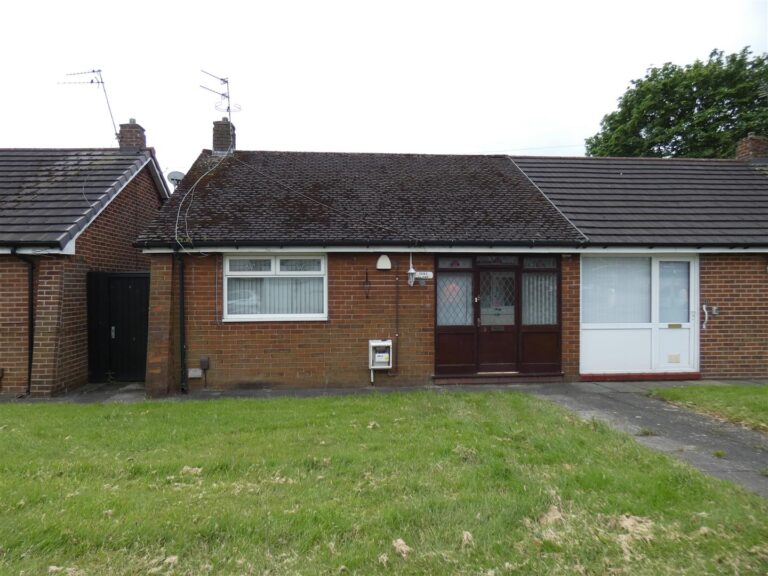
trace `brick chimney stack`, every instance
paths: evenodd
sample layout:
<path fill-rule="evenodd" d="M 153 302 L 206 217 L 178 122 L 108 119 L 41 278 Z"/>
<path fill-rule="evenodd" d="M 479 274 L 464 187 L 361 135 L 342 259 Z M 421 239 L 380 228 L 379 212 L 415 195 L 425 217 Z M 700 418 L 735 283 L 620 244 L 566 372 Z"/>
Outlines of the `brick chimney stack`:
<path fill-rule="evenodd" d="M 234 125 L 230 123 L 227 117 L 223 117 L 221 121 L 214 121 L 213 136 L 213 151 L 214 155 L 225 155 L 230 152 L 235 150 L 235 144 L 236 138 Z"/>
<path fill-rule="evenodd" d="M 146 148 L 146 140 L 144 128 L 137 124 L 135 119 L 131 118 L 127 124 L 121 124 L 118 137 L 119 147 L 121 150 L 132 151 L 138 151 Z"/>
<path fill-rule="evenodd" d="M 758 136 L 753 133 L 749 133 L 747 137 L 740 140 L 737 145 L 736 150 L 736 159 L 741 160 L 764 159 L 768 158 L 768 138 L 762 136 Z"/>

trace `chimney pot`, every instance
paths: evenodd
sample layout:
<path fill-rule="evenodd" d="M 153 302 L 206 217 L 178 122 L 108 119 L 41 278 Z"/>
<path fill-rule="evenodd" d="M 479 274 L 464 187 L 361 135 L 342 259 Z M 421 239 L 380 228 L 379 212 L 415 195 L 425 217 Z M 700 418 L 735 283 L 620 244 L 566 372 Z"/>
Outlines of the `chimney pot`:
<path fill-rule="evenodd" d="M 213 145 L 212 149 L 214 155 L 225 155 L 235 150 L 235 144 L 236 140 L 235 127 L 232 123 L 230 123 L 227 117 L 223 117 L 221 121 L 213 121 Z"/>
<path fill-rule="evenodd" d="M 118 136 L 119 147 L 121 150 L 132 151 L 138 151 L 146 148 L 146 138 L 144 128 L 137 124 L 135 118 L 131 118 L 127 124 L 121 124 Z"/>
<path fill-rule="evenodd" d="M 737 143 L 736 152 L 736 159 L 741 160 L 749 160 L 761 158 L 768 158 L 768 138 L 756 135 L 750 131 L 747 137 L 743 138 Z"/>

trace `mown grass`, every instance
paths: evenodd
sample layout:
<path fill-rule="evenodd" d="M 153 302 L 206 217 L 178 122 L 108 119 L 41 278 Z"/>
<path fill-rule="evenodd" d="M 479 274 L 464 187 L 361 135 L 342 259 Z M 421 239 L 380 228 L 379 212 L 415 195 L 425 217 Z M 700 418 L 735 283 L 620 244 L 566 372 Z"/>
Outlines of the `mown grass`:
<path fill-rule="evenodd" d="M 63 574 L 473 574 L 764 574 L 768 568 L 768 506 L 766 501 L 639 446 L 631 437 L 613 432 L 597 421 L 583 422 L 546 402 L 518 393 L 418 394 L 334 398 L 145 403 L 130 405 L 1 405 L 0 415 L 0 574 L 33 574 L 59 570 Z"/>
<path fill-rule="evenodd" d="M 686 407 L 698 412 L 704 413 L 758 430 L 768 432 L 768 385 L 710 385 L 660 389 L 653 389 L 652 395 Z"/>

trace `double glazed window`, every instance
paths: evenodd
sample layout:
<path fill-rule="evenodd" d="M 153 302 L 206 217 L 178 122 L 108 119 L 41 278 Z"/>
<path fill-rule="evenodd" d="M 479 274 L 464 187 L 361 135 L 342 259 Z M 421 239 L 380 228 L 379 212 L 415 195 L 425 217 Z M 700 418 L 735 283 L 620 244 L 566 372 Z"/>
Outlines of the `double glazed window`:
<path fill-rule="evenodd" d="M 326 257 L 321 255 L 299 256 L 284 256 L 255 255 L 251 256 L 230 256 L 225 258 L 224 270 L 225 320 L 327 320 L 327 282 Z"/>
<path fill-rule="evenodd" d="M 655 321 L 665 323 L 689 323 L 690 281 L 690 262 L 666 260 L 648 257 L 584 257 L 582 261 L 582 322 L 586 324 L 641 324 Z M 654 316 L 653 301 L 657 302 L 658 318 Z"/>

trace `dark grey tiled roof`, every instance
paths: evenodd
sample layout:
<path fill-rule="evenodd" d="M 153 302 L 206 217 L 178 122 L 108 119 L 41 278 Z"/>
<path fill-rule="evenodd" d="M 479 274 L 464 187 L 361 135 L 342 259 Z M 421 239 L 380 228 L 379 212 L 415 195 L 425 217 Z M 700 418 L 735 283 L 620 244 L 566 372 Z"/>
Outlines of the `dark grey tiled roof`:
<path fill-rule="evenodd" d="M 506 156 L 453 156 L 445 155 L 260 152 L 239 151 L 223 159 L 204 150 L 168 203 L 139 239 L 138 246 L 176 247 L 175 239 L 196 246 L 281 246 L 292 245 L 319 246 L 346 245 L 577 245 L 585 239 L 526 178 Z"/>
<path fill-rule="evenodd" d="M 513 157 L 514 161 L 525 173 L 589 239 L 590 245 L 665 246 L 768 246 L 768 179 L 758 166 L 735 160 L 657 159 L 641 158 Z"/>
<path fill-rule="evenodd" d="M 89 223 L 92 219 L 152 157 L 151 151 L 130 152 L 113 149 L 0 149 L 0 246 L 33 246 L 61 248 Z"/>

